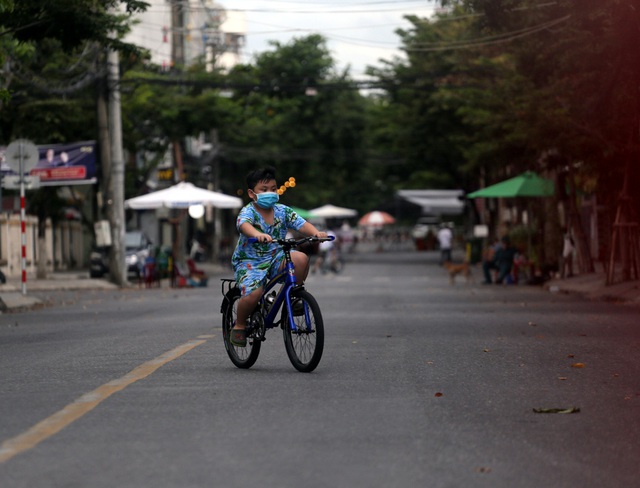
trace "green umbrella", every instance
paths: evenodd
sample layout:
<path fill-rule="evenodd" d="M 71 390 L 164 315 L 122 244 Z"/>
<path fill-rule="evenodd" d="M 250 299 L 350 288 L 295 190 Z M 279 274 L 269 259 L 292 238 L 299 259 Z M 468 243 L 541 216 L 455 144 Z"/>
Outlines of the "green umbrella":
<path fill-rule="evenodd" d="M 552 181 L 541 177 L 533 172 L 528 171 L 520 175 L 488 187 L 478 190 L 467 195 L 467 198 L 496 198 L 501 197 L 505 198 L 524 197 L 541 197 L 552 196 L 554 193 L 554 185 Z"/>
<path fill-rule="evenodd" d="M 313 217 L 313 213 L 309 211 L 304 209 L 292 206 L 290 206 L 291 209 L 304 219 L 307 220 Z"/>

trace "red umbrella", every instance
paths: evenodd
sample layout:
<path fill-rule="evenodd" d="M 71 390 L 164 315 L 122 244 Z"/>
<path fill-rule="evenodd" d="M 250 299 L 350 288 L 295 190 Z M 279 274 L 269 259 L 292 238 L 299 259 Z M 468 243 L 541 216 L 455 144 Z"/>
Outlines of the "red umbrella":
<path fill-rule="evenodd" d="M 359 226 L 380 226 L 395 223 L 395 218 L 386 212 L 380 211 L 373 211 L 367 213 L 360 218 L 358 222 Z"/>

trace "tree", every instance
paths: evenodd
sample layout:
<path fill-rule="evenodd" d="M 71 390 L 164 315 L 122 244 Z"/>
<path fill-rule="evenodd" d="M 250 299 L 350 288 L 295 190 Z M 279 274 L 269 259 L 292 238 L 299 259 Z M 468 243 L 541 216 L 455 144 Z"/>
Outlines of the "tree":
<path fill-rule="evenodd" d="M 128 14 L 145 9 L 148 4 L 138 0 L 68 0 L 64 2 L 49 2 L 45 0 L 33 0 L 29 2 L 15 2 L 11 0 L 0 0 L 0 61 L 3 77 L 0 86 L 0 142 L 6 143 L 17 135 L 51 143 L 95 138 L 94 103 L 84 103 L 94 99 L 88 92 L 105 73 L 99 66 L 103 59 L 103 48 L 117 49 L 131 54 L 139 52 L 136 47 L 121 41 L 121 37 L 128 29 Z M 39 240 L 43 242 L 47 215 L 56 218 L 51 189 L 44 189 L 38 197 L 32 199 L 33 212 L 39 216 Z M 45 253 L 40 251 L 40 258 L 44 259 Z M 39 265 L 39 272 L 45 268 Z M 118 10 L 121 5 L 125 11 Z M 76 99 L 68 98 L 79 95 Z"/>
<path fill-rule="evenodd" d="M 547 169 L 564 174 L 567 187 L 585 191 L 597 191 L 600 202 L 613 209 L 624 182 L 637 186 L 640 182 L 640 172 L 638 168 L 640 112 L 640 67 L 637 62 L 637 47 L 640 43 L 640 13 L 634 3 L 613 1 L 587 1 L 566 0 L 538 7 L 529 6 L 528 15 L 522 15 L 523 2 L 489 2 L 485 0 L 464 2 L 476 12 L 482 14 L 484 27 L 496 33 L 542 25 L 547 36 L 533 38 L 533 42 L 516 44 L 513 54 L 521 74 L 531 81 L 533 98 L 540 103 L 530 106 L 533 123 L 533 134 L 539 152 L 560 155 L 544 158 Z M 565 195 L 565 185 L 559 185 L 560 199 L 566 203 L 577 237 L 583 236 L 576 202 L 575 190 Z M 590 252 L 586 241 L 578 239 L 582 272 L 593 270 Z M 640 201 L 636 198 L 633 206 L 638 213 Z"/>
<path fill-rule="evenodd" d="M 521 0 L 452 0 L 439 2 L 450 10 L 431 19 L 410 18 L 412 28 L 398 32 L 408 59 L 388 63 L 386 69 L 372 69 L 371 73 L 378 76 L 386 90 L 387 118 L 394 127 L 395 152 L 405 164 L 390 169 L 400 181 L 412 174 L 415 182 L 423 175 L 435 181 L 434 175 L 450 175 L 449 182 L 459 181 L 467 190 L 481 178 L 488 184 L 533 166 L 556 172 L 572 167 L 570 182 L 580 191 L 596 190 L 605 201 L 622 185 L 625 161 L 638 159 L 638 136 L 640 68 L 635 57 L 640 38 L 638 12 L 630 2 L 565 0 L 543 4 Z M 540 157 L 550 153 L 561 154 L 560 158 Z M 564 197 L 573 206 L 576 194 Z M 636 168 L 633 176 L 636 185 L 640 177 Z M 583 268 L 589 270 L 589 258 Z"/>
<path fill-rule="evenodd" d="M 370 192 L 373 182 L 367 167 L 365 134 L 366 126 L 366 101 L 351 85 L 348 73 L 336 73 L 324 37 L 312 34 L 283 45 L 273 42 L 274 50 L 258 55 L 254 66 L 237 66 L 229 75 L 229 84 L 235 87 L 233 101 L 240 107 L 237 131 L 228 133 L 224 139 L 225 155 L 234 172 L 243 175 L 256 166 L 271 164 L 277 167 L 279 178 L 286 179 L 293 175 L 297 181 L 296 188 L 286 194 L 286 202 L 304 207 L 318 206 L 329 201 L 364 209 L 378 197 Z"/>

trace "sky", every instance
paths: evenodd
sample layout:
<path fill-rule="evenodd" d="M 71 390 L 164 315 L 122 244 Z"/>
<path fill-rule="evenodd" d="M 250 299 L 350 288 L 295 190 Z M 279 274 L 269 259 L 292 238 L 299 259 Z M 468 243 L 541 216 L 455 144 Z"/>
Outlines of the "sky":
<path fill-rule="evenodd" d="M 394 31 L 399 28 L 407 28 L 411 25 L 402 17 L 411 14 L 421 17 L 431 17 L 437 4 L 432 0 L 236 0 L 217 0 L 226 9 L 244 12 L 246 27 L 246 42 L 243 62 L 250 62 L 256 54 L 273 49 L 268 42 L 273 39 L 285 45 L 294 39 L 317 33 L 321 34 L 328 40 L 327 44 L 340 72 L 349 65 L 352 78 L 362 79 L 367 66 L 380 66 L 379 59 L 391 60 L 396 56 L 402 56 L 399 37 Z"/>

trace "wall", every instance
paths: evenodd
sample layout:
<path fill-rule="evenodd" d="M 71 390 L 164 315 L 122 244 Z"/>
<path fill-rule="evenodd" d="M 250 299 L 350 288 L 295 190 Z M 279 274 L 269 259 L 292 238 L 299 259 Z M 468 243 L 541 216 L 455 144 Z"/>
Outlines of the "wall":
<path fill-rule="evenodd" d="M 47 220 L 45 235 L 46 249 L 46 271 L 50 272 L 63 270 L 80 269 L 86 267 L 86 257 L 85 240 L 81 223 L 77 221 L 64 221 L 60 223 L 53 229 L 51 221 Z M 0 269 L 8 277 L 20 277 L 22 272 L 22 237 L 20 216 L 16 214 L 2 214 L 0 218 Z M 37 266 L 38 252 L 37 240 L 38 226 L 38 219 L 33 216 L 27 216 L 25 220 L 26 254 L 26 270 L 28 275 L 35 275 Z"/>

